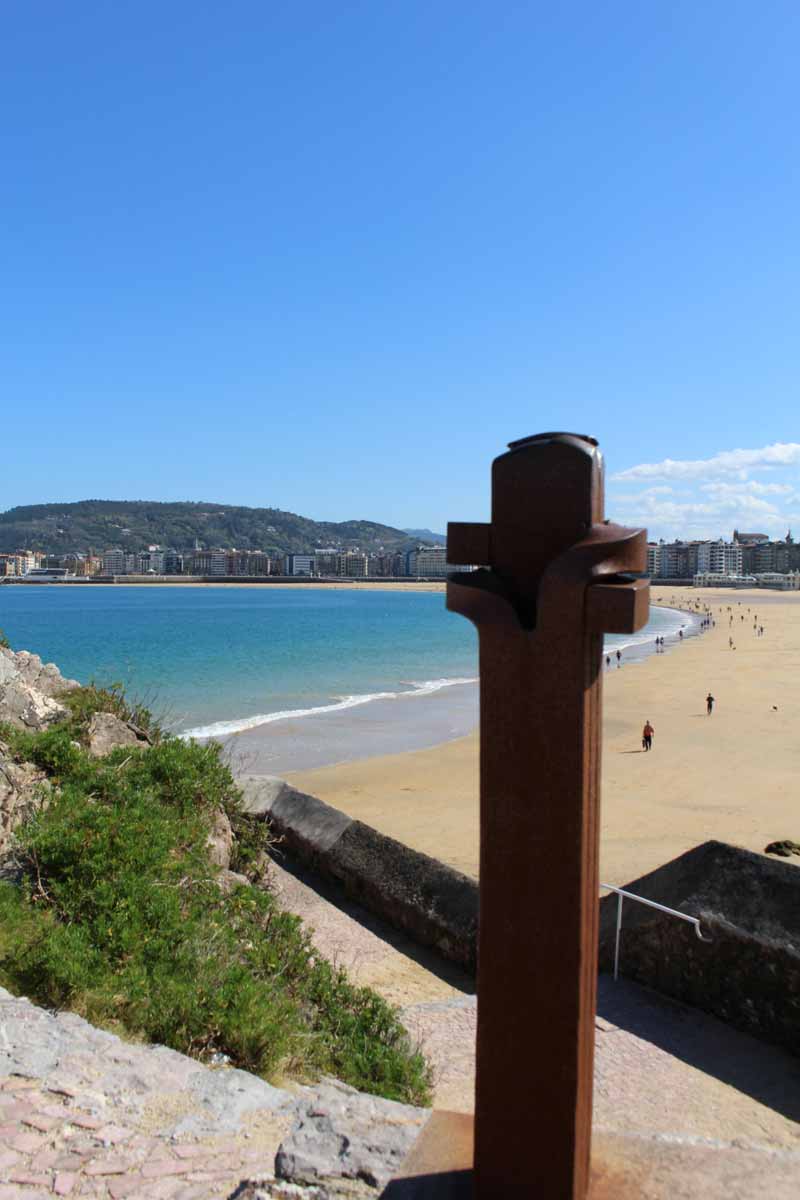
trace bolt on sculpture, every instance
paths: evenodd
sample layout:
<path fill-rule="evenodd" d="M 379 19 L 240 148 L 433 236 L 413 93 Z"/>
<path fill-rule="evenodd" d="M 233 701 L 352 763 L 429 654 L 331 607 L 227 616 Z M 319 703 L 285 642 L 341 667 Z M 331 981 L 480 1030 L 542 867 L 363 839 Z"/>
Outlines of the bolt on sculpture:
<path fill-rule="evenodd" d="M 515 442 L 492 465 L 492 523 L 448 525 L 448 562 L 482 568 L 448 577 L 447 605 L 477 625 L 480 650 L 480 895 L 476 1101 L 474 1123 L 474 1162 L 453 1160 L 471 1154 L 463 1119 L 435 1113 L 402 1172 L 404 1188 L 389 1184 L 386 1197 L 472 1195 L 478 1200 L 525 1196 L 542 1200 L 584 1200 L 589 1191 L 594 1036 L 597 967 L 600 726 L 603 633 L 633 632 L 646 624 L 649 600 L 647 580 L 626 575 L 646 567 L 646 533 L 607 523 L 603 517 L 603 466 L 594 438 L 551 432 Z"/>

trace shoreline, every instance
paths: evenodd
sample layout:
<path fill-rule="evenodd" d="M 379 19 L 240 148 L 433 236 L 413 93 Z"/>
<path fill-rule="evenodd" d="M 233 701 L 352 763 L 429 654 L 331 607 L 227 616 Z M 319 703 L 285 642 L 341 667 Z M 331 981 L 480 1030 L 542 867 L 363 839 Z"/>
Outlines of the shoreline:
<path fill-rule="evenodd" d="M 716 626 L 698 637 L 684 637 L 681 654 L 650 654 L 637 663 L 637 671 L 604 671 L 603 782 L 601 856 L 602 878 L 620 886 L 711 837 L 761 852 L 768 842 L 788 838 L 800 841 L 800 817 L 794 797 L 800 764 L 800 747 L 796 735 L 796 672 L 800 665 L 800 595 L 772 595 L 765 604 L 763 591 L 696 590 L 691 597 L 712 607 Z M 476 732 L 423 750 L 360 759 L 318 769 L 287 772 L 288 782 L 405 843 L 476 877 L 478 854 L 478 736 Z M 649 754 L 641 749 L 641 727 L 648 718 L 655 727 L 654 748 Z M 751 619 L 763 607 L 764 638 L 754 634 Z M 711 718 L 705 712 L 705 696 L 710 689 L 718 702 Z M 671 597 L 654 588 L 653 603 L 669 604 Z M 734 652 L 727 645 L 736 624 Z"/>
<path fill-rule="evenodd" d="M 304 710 L 268 713 L 214 723 L 183 731 L 179 736 L 220 740 L 237 771 L 249 775 L 282 775 L 324 768 L 340 767 L 376 758 L 431 749 L 469 735 L 477 727 L 479 716 L 478 679 L 428 680 L 408 690 L 342 697 Z M 609 661 L 601 666 L 604 674 L 640 664 L 656 654 L 654 629 L 646 640 L 617 644 L 622 657 L 618 664 L 614 645 L 605 647 Z M 699 615 L 659 605 L 659 610 L 676 614 L 671 625 L 664 625 L 665 653 L 702 633 Z"/>

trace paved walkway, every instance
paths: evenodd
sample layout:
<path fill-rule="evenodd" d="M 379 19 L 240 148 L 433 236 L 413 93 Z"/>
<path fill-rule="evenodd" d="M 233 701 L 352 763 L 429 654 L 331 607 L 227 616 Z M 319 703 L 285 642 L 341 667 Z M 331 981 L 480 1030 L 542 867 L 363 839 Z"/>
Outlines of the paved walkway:
<path fill-rule="evenodd" d="M 128 1044 L 71 1014 L 50 1014 L 0 989 L 0 1200 L 41 1200 L 52 1195 L 140 1200 L 208 1200 L 233 1196 L 243 1179 L 272 1177 L 277 1149 L 303 1110 L 307 1133 L 293 1133 L 297 1155 L 307 1138 L 310 1158 L 338 1159 L 358 1125 L 357 1104 L 337 1125 L 323 1088 L 283 1091 L 239 1070 L 215 1070 L 165 1048 Z M 726 1200 L 756 1196 L 793 1197 L 800 1172 L 800 1060 L 739 1033 L 715 1019 L 629 984 L 602 978 L 597 1026 L 595 1117 L 598 1148 L 642 1162 L 662 1179 L 663 1188 L 644 1195 L 694 1198 L 700 1176 L 708 1182 L 703 1195 Z M 318 947 L 402 1005 L 404 1021 L 435 1064 L 437 1106 L 469 1111 L 473 1097 L 475 1001 L 468 978 L 443 965 L 352 905 L 331 902 L 300 878 L 277 869 L 275 883 L 286 905 L 310 921 Z M 425 1114 L 410 1109 L 404 1114 L 367 1113 L 365 1147 L 373 1147 L 376 1130 L 393 1125 L 401 1136 L 392 1153 L 399 1154 Z M 530 1082 L 531 1120 L 546 1097 L 546 1080 Z"/>
<path fill-rule="evenodd" d="M 625 1134 L 676 1135 L 800 1150 L 800 1060 L 736 1030 L 713 1017 L 660 996 L 623 979 L 616 983 L 605 975 L 600 980 L 596 1043 L 595 1128 Z M 401 1006 L 404 1022 L 432 1061 L 436 1078 L 435 1107 L 471 1112 L 474 1100 L 475 999 L 472 979 L 414 944 L 328 887 L 303 874 L 276 867 L 274 882 L 285 905 L 305 918 L 322 953 L 336 957 L 362 982 L 369 983 Z"/>
<path fill-rule="evenodd" d="M 291 1096 L 242 1071 L 215 1071 L 166 1048 L 130 1045 L 70 1014 L 52 1015 L 0 989 L 0 1200 L 29 1200 L 57 1196 L 144 1200 L 192 1200 L 227 1196 L 247 1176 L 272 1174 L 276 1149 L 295 1116 Z"/>

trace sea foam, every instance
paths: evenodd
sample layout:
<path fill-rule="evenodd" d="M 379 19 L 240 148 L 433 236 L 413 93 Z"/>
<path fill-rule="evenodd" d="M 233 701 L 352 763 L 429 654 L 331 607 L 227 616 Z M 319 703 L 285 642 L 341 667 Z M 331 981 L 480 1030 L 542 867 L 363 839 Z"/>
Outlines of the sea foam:
<path fill-rule="evenodd" d="M 386 701 L 430 695 L 444 688 L 461 684 L 471 684 L 479 682 L 476 677 L 458 677 L 427 680 L 419 682 L 409 681 L 405 690 L 349 695 L 336 698 L 333 703 L 300 709 L 284 710 L 214 723 L 190 729 L 178 734 L 183 739 L 205 740 L 228 736 L 278 721 L 295 720 L 341 711 L 377 701 Z"/>

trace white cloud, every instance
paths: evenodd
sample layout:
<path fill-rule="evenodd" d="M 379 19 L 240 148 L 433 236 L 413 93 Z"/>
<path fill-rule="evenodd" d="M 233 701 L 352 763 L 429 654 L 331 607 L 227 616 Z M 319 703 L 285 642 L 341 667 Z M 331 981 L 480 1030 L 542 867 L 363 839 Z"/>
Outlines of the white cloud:
<path fill-rule="evenodd" d="M 796 489 L 790 484 L 780 484 L 776 483 L 764 484 L 754 480 L 731 482 L 713 482 L 702 484 L 699 490 L 719 496 L 731 496 L 740 497 L 746 494 L 757 495 L 791 495 Z"/>
<path fill-rule="evenodd" d="M 744 481 L 752 471 L 791 466 L 800 463 L 800 443 L 776 443 L 759 449 L 739 449 L 721 452 L 706 460 L 678 460 L 666 459 L 658 463 L 646 463 L 637 465 L 617 473 L 611 478 L 615 482 L 621 482 L 657 479 L 688 481 L 718 476 L 736 477 Z"/>
<path fill-rule="evenodd" d="M 763 532 L 774 538 L 784 537 L 788 526 L 798 527 L 797 509 L 800 503 L 800 443 L 776 443 L 759 449 L 725 451 L 703 460 L 667 460 L 657 463 L 644 463 L 618 473 L 610 481 L 608 508 L 628 524 L 645 525 L 651 538 L 730 538 L 734 528 Z M 771 472 L 769 483 L 750 478 L 754 472 Z"/>

